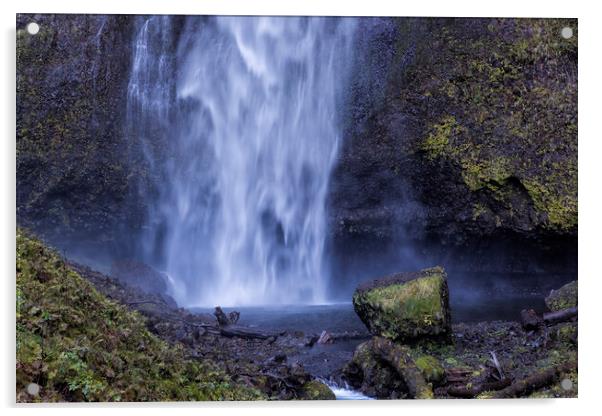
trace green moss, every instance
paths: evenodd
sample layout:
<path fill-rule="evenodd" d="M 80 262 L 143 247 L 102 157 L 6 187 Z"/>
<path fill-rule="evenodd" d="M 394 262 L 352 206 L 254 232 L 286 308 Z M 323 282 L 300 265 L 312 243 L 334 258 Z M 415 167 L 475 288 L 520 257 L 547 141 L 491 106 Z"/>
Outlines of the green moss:
<path fill-rule="evenodd" d="M 66 265 L 59 256 L 41 243 L 17 230 L 17 318 L 16 327 L 17 363 L 17 401 L 138 401 L 243 400 L 264 398 L 258 391 L 235 383 L 212 362 L 186 359 L 183 347 L 179 344 L 171 346 L 149 333 L 141 316 L 107 299 L 95 290 L 93 286 Z M 41 388 L 39 396 L 31 397 L 25 390 L 28 384 L 36 382 Z"/>
<path fill-rule="evenodd" d="M 463 180 L 471 191 L 475 191 L 487 187 L 494 191 L 501 187 L 511 175 L 508 159 L 503 157 L 494 158 L 492 159 L 474 160 L 467 157 L 463 157 L 460 162 L 463 168 L 462 173 Z"/>
<path fill-rule="evenodd" d="M 422 143 L 421 148 L 426 153 L 428 158 L 431 160 L 435 159 L 443 155 L 446 151 L 449 145 L 451 135 L 458 127 L 455 117 L 450 115 L 447 115 L 442 118 L 440 122 L 430 126 L 431 133 L 426 137 Z"/>
<path fill-rule="evenodd" d="M 447 299 L 447 288 L 445 272 L 439 267 L 422 270 L 420 276 L 406 282 L 386 285 L 354 294 L 353 301 L 356 310 L 362 319 L 367 320 L 369 326 L 373 332 L 391 339 L 398 339 L 423 335 L 435 335 L 446 332 L 449 328 L 446 299 Z"/>
<path fill-rule="evenodd" d="M 536 180 L 525 180 L 524 184 L 537 209 L 541 212 L 546 214 L 550 224 L 554 227 L 565 230 L 571 229 L 577 225 L 578 217 L 578 207 L 576 195 L 566 194 L 551 190 L 550 187 L 541 183 Z"/>
<path fill-rule="evenodd" d="M 487 212 L 487 209 L 483 204 L 479 203 L 475 203 L 473 206 L 473 218 L 472 216 L 473 221 L 479 218 L 479 217 Z"/>
<path fill-rule="evenodd" d="M 546 306 L 552 311 L 556 311 L 564 309 L 571 307 L 576 307 L 578 303 L 578 281 L 573 281 L 569 283 L 556 290 L 552 290 L 549 295 L 545 299 Z"/>
<path fill-rule="evenodd" d="M 481 201 L 484 194 L 498 202 L 495 210 L 505 218 L 517 213 L 530 218 L 532 228 L 539 227 L 561 233 L 576 232 L 577 217 L 577 35 L 565 40 L 559 34 L 563 27 L 570 26 L 577 34 L 577 21 L 572 19 L 493 19 L 486 22 L 473 22 L 475 27 L 482 25 L 485 30 L 474 36 L 460 20 L 433 23 L 429 30 L 430 43 L 417 47 L 415 60 L 404 75 L 404 83 L 399 84 L 401 99 L 408 100 L 420 95 L 427 120 L 422 138 L 418 143 L 418 149 L 424 153 L 428 161 L 443 161 L 440 174 L 452 177 L 459 174 L 470 193 L 478 193 L 472 201 Z M 527 190 L 526 194 L 514 191 L 518 181 Z M 513 222 L 499 220 L 500 226 L 512 226 Z M 472 215 L 474 221 L 480 215 Z"/>
<path fill-rule="evenodd" d="M 335 400 L 336 398 L 334 394 L 327 385 L 321 382 L 316 380 L 312 380 L 304 384 L 302 388 L 302 394 L 301 399 L 306 400 Z"/>
<path fill-rule="evenodd" d="M 442 382 L 445 376 L 445 372 L 439 361 L 435 357 L 428 355 L 423 355 L 418 357 L 414 360 L 417 367 L 421 371 L 425 378 L 427 382 L 431 382 L 435 384 Z"/>

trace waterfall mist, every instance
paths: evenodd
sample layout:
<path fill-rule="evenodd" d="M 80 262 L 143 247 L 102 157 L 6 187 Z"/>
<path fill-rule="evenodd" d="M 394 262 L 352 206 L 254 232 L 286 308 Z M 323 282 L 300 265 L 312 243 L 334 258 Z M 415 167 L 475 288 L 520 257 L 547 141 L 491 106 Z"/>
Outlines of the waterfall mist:
<path fill-rule="evenodd" d="M 354 21 L 346 18 L 248 17 L 187 18 L 183 26 L 175 30 L 172 17 L 155 16 L 141 19 L 134 45 L 134 59 L 128 92 L 128 134 L 141 146 L 150 170 L 161 178 L 153 191 L 141 186 L 149 205 L 147 227 L 141 243 L 147 261 L 165 270 L 172 280 L 174 297 L 183 305 L 229 305 L 277 303 L 321 303 L 327 301 L 328 269 L 324 256 L 327 229 L 325 202 L 331 173 L 340 145 L 340 108 L 351 57 Z"/>

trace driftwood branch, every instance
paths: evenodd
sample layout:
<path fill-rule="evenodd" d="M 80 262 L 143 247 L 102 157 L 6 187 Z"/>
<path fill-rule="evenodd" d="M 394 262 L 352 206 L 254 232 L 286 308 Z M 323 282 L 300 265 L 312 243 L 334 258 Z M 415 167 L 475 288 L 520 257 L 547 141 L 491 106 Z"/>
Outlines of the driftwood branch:
<path fill-rule="evenodd" d="M 221 327 L 215 324 L 199 323 L 192 322 L 176 317 L 166 317 L 165 319 L 176 322 L 180 322 L 188 326 L 199 328 L 201 328 L 210 333 L 216 335 L 221 335 L 230 338 L 237 337 L 245 339 L 268 339 L 272 338 L 276 339 L 281 333 L 271 333 L 252 330 L 246 327 L 234 325 L 230 325 L 225 327 Z"/>
<path fill-rule="evenodd" d="M 477 396 L 481 393 L 485 391 L 491 391 L 500 390 L 509 386 L 511 383 L 510 379 L 506 378 L 498 381 L 486 382 L 473 386 L 469 388 L 465 386 L 460 387 L 456 386 L 448 388 L 447 393 L 451 396 L 463 398 L 473 398 Z"/>
<path fill-rule="evenodd" d="M 578 315 L 578 311 L 577 307 L 572 307 L 553 312 L 545 313 L 544 312 L 543 319 L 547 324 L 553 324 L 568 321 L 572 319 Z"/>
<path fill-rule="evenodd" d="M 556 366 L 546 370 L 538 372 L 523 379 L 516 381 L 509 386 L 495 393 L 493 397 L 496 398 L 509 398 L 525 396 L 536 390 L 550 385 L 556 382 L 562 374 L 575 370 L 576 370 L 578 364 L 574 361 L 571 361 L 558 366 Z"/>
<path fill-rule="evenodd" d="M 143 301 L 139 301 L 127 302 L 126 305 L 130 306 L 134 306 L 144 304 L 146 304 L 163 305 L 163 306 L 168 305 L 164 302 L 160 302 L 152 300 L 141 300 Z"/>
<path fill-rule="evenodd" d="M 408 389 L 409 395 L 413 398 L 425 399 L 434 397 L 432 389 L 429 385 L 409 354 L 403 347 L 396 345 L 386 338 L 380 337 L 375 337 L 371 339 L 373 352 L 386 362 L 393 367 L 404 381 Z"/>
<path fill-rule="evenodd" d="M 497 356 L 495 352 L 494 351 L 490 351 L 491 359 L 491 361 L 495 367 L 497 371 L 499 376 L 498 379 L 501 380 L 505 378 L 500 364 L 497 358 Z"/>
<path fill-rule="evenodd" d="M 219 328 L 220 334 L 226 337 L 237 337 L 249 339 L 264 339 L 275 338 L 280 334 L 274 333 L 255 331 L 250 329 L 246 327 L 240 326 L 230 325 L 228 326 Z"/>

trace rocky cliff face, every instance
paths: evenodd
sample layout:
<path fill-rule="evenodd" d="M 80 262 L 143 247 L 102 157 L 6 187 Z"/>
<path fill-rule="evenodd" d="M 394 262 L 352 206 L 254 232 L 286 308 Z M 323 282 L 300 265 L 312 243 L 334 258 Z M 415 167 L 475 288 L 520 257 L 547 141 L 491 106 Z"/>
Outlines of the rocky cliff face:
<path fill-rule="evenodd" d="M 333 178 L 331 208 L 335 252 L 342 256 L 372 247 L 377 252 L 389 243 L 410 244 L 418 250 L 436 257 L 447 256 L 450 263 L 463 263 L 474 269 L 509 270 L 524 271 L 555 263 L 551 269 L 564 270 L 574 267 L 576 259 L 577 205 L 577 21 L 567 19 L 421 19 L 364 20 L 360 37 L 365 53 L 358 60 L 357 76 L 350 99 L 350 108 L 342 154 Z M 573 29 L 573 37 L 566 39 L 561 36 L 561 29 L 567 26 Z"/>
<path fill-rule="evenodd" d="M 332 179 L 329 202 L 334 262 L 355 267 L 350 259 L 356 255 L 412 258 L 412 269 L 433 264 L 443 264 L 452 272 L 459 263 L 474 271 L 576 270 L 577 196 L 577 21 L 568 19 L 411 19 L 366 18 L 359 21 L 354 82 L 350 87 L 346 111 L 343 149 Z M 30 227 L 51 240 L 107 247 L 122 254 L 132 247 L 132 240 L 145 222 L 145 200 L 138 192 L 139 181 L 147 177 L 148 169 L 134 142 L 124 132 L 128 79 L 132 58 L 132 40 L 136 29 L 134 16 L 18 15 L 17 22 L 17 216 L 20 225 Z M 23 29 L 32 20 L 40 24 L 41 31 L 32 37 Z M 562 38 L 559 31 L 569 25 L 575 34 L 570 40 Z M 384 265 L 375 275 L 389 271 Z"/>
<path fill-rule="evenodd" d="M 20 224 L 32 228 L 53 240 L 99 243 L 114 243 L 113 232 L 131 222 L 136 222 L 136 199 L 128 198 L 135 166 L 129 162 L 129 145 L 124 138 L 122 127 L 131 54 L 130 48 L 133 25 L 132 16 L 62 15 L 17 15 L 17 217 Z M 40 25 L 40 32 L 32 36 L 24 29 L 31 20 Z"/>

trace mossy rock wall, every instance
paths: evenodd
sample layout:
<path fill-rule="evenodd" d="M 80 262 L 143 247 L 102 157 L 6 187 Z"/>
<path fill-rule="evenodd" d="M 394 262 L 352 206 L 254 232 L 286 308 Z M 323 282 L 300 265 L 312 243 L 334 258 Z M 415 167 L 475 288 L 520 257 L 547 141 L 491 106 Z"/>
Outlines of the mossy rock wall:
<path fill-rule="evenodd" d="M 370 249 L 378 256 L 388 244 L 404 245 L 433 255 L 423 263 L 435 262 L 457 247 L 449 263 L 461 263 L 475 271 L 487 266 L 498 272 L 529 272 L 529 266 L 538 263 L 532 270 L 573 270 L 576 265 L 577 206 L 577 21 L 573 19 L 380 18 L 360 20 L 358 32 L 358 61 L 350 95 L 340 160 L 333 174 L 329 203 L 335 248 L 344 270 L 346 259 Z M 564 39 L 560 30 L 567 26 L 573 29 L 573 38 Z M 353 274 L 353 269 L 341 273 Z"/>
<path fill-rule="evenodd" d="M 126 243 L 127 237 L 115 242 L 116 230 L 139 228 L 144 218 L 144 206 L 136 192 L 135 184 L 144 173 L 141 157 L 133 159 L 131 145 L 124 134 L 128 80 L 132 56 L 131 43 L 134 32 L 135 16 L 19 14 L 17 18 L 16 49 L 17 81 L 16 163 L 17 177 L 17 219 L 19 224 L 35 230 L 55 242 L 76 242 L 79 247 L 86 243 L 98 247 Z M 32 36 L 24 28 L 31 21 L 39 23 L 40 31 Z"/>

